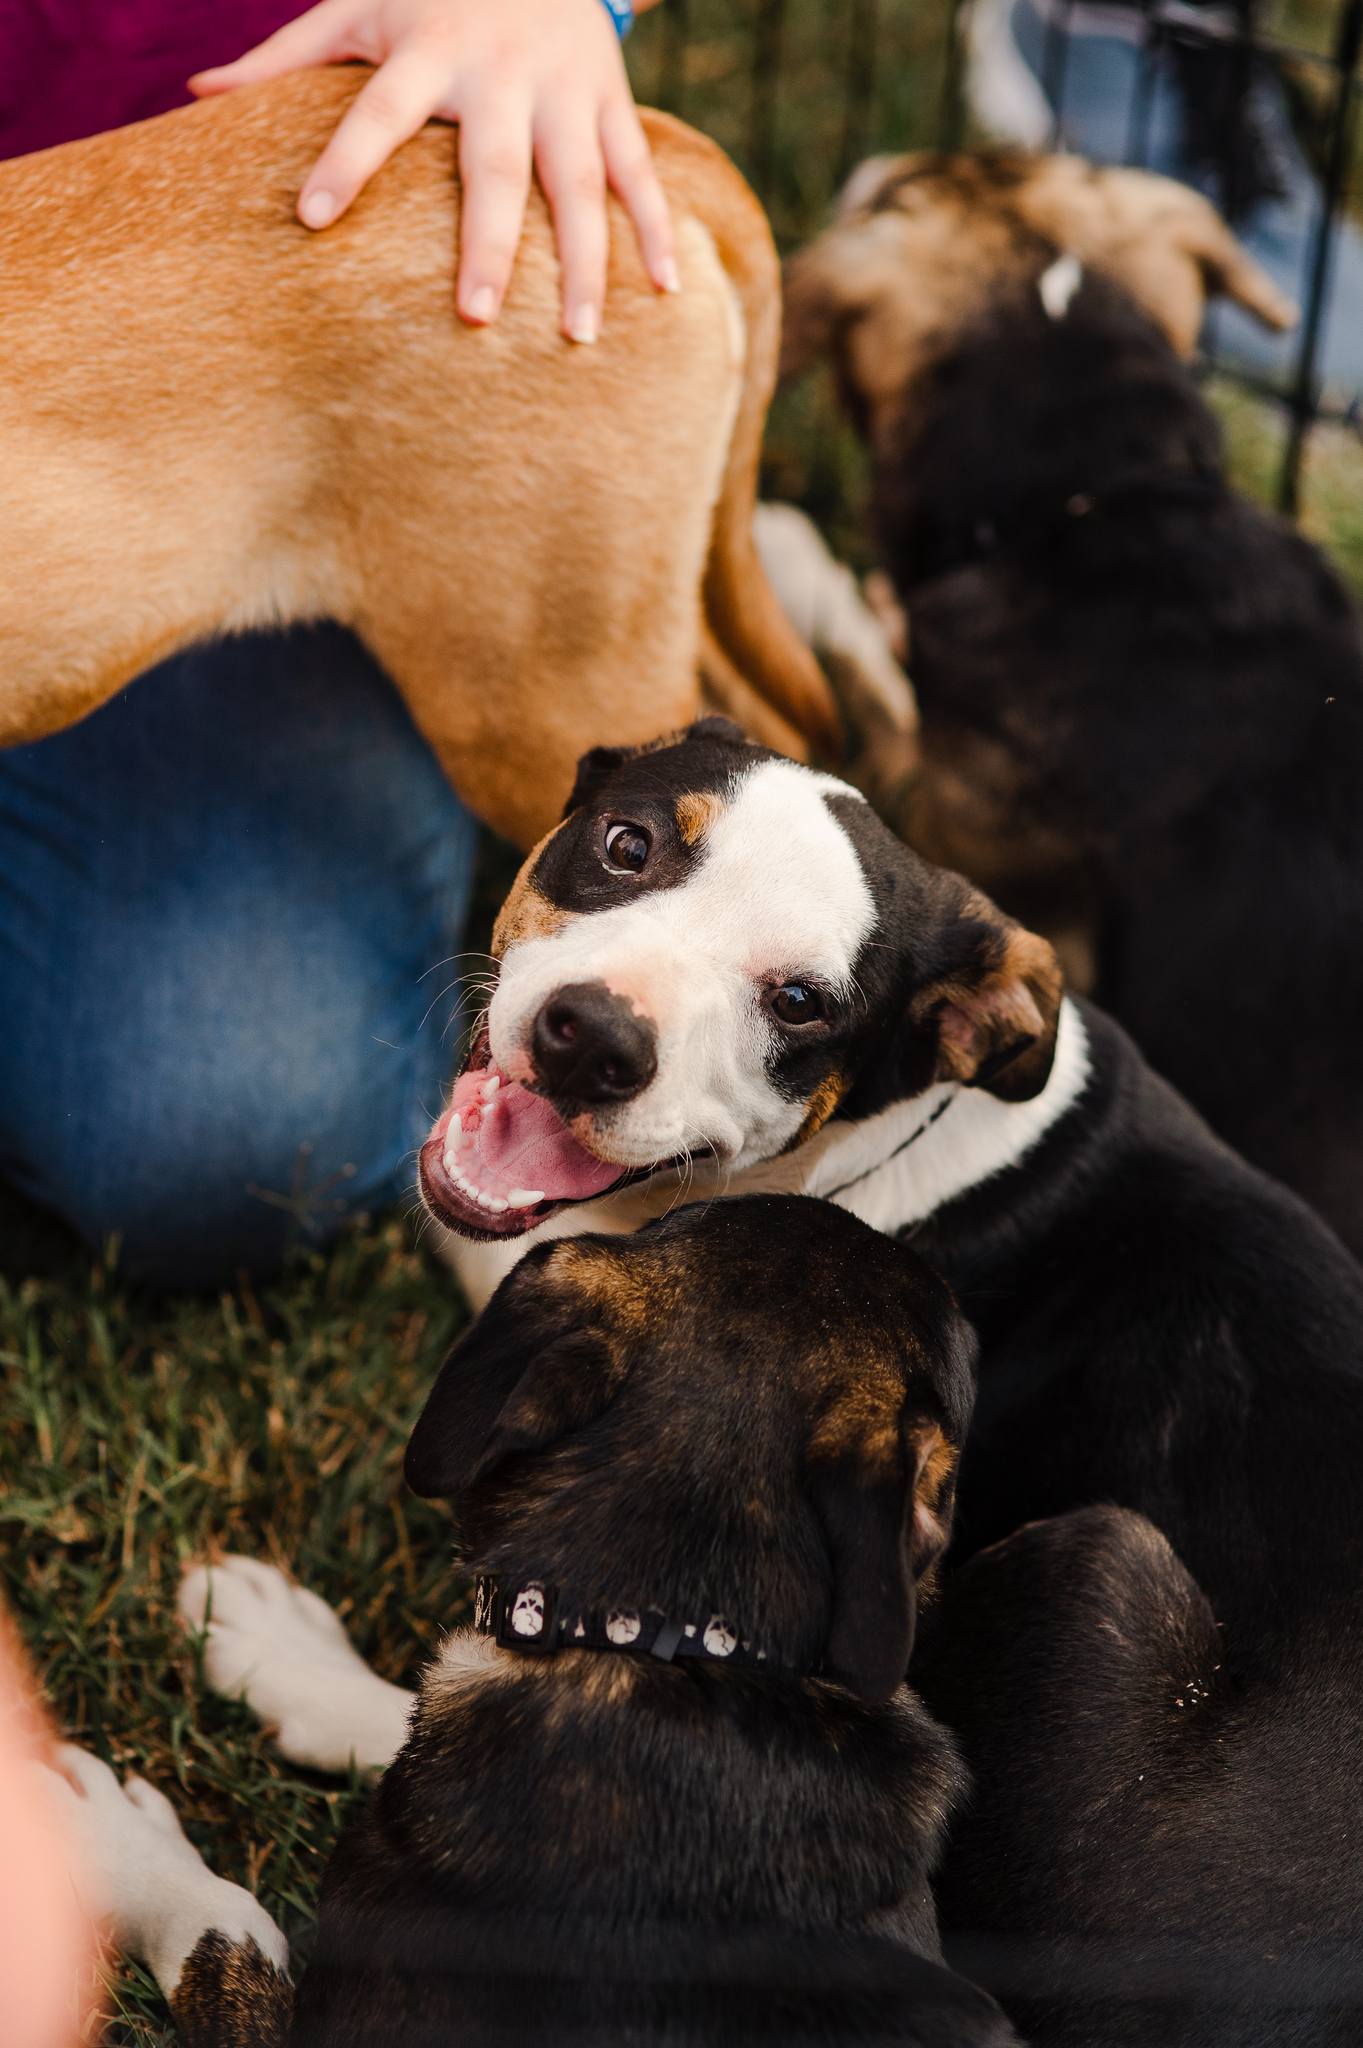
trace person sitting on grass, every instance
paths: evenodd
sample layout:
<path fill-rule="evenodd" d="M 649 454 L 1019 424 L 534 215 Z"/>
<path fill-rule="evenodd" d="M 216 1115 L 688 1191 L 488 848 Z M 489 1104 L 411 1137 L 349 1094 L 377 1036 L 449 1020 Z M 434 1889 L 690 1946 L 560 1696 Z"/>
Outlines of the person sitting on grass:
<path fill-rule="evenodd" d="M 116 1234 L 129 1272 L 160 1284 L 202 1286 L 277 1267 L 296 1231 L 321 1241 L 353 1213 L 396 1200 L 411 1184 L 413 1152 L 440 1103 L 450 1057 L 435 998 L 456 975 L 474 858 L 475 828 L 385 675 L 350 633 L 328 625 L 235 637 L 170 659 L 71 731 L 0 754 L 0 984 L 7 993 L 0 1065 L 0 1177 L 97 1246 Z M 563 334 L 580 345 L 597 339 L 605 290 L 608 187 L 627 207 L 656 287 L 677 286 L 671 225 L 619 52 L 625 0 L 325 0 L 302 15 L 280 0 L 14 0 L 0 15 L 0 155 L 18 155 L 309 66 L 362 57 L 376 66 L 298 193 L 299 219 L 320 231 L 339 217 L 394 150 L 433 116 L 457 122 L 464 212 L 455 296 L 459 317 L 476 326 L 496 320 L 510 278 L 533 173 L 551 205 L 561 260 Z"/>

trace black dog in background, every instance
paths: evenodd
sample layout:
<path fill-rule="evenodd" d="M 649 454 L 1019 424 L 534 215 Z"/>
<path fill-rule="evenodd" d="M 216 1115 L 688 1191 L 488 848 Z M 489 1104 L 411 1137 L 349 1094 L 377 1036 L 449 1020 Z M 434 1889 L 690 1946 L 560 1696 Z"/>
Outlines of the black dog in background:
<path fill-rule="evenodd" d="M 454 1502 L 462 1559 L 479 1580 L 475 1631 L 454 1631 L 424 1676 L 406 1742 L 335 1852 L 323 1885 L 316 1947 L 296 1995 L 255 1945 L 207 1925 L 180 1968 L 171 2004 L 186 2048 L 481 2048 L 547 2044 L 867 2044 L 899 2048 L 1008 2048 L 1016 2037 L 991 1999 L 942 1967 L 930 1878 L 963 1777 L 952 1743 L 904 1686 L 920 1585 L 931 1579 L 949 1533 L 957 1458 L 973 1399 L 973 1343 L 944 1286 L 908 1251 L 827 1204 L 770 1197 L 682 1211 L 638 1236 L 542 1245 L 516 1269 L 448 1360 L 408 1448 L 408 1476 L 418 1492 Z M 118 1890 L 118 1842 L 99 1854 Z"/>
<path fill-rule="evenodd" d="M 990 1988 L 1029 2038 L 1062 2048 L 1349 2048 L 1363 2038 L 1363 1891 L 1357 1854 L 1363 1777 L 1363 1272 L 1306 1206 L 1220 1145 L 1107 1018 L 1085 1008 L 1093 1068 L 1082 1102 L 1018 1165 L 943 1207 L 917 1231 L 915 1245 L 946 1276 L 980 1336 L 980 1381 L 957 1518 L 965 1566 L 950 1577 L 937 1633 L 914 1668 L 921 1696 L 961 1739 L 975 1789 L 953 1835 L 937 1896 L 950 1959 Z"/>
<path fill-rule="evenodd" d="M 923 780 L 903 822 L 924 852 L 966 871 L 1023 920 L 1054 930 L 1055 896 L 1089 929 L 1093 994 L 1130 1029 L 1147 1056 L 1237 1148 L 1308 1198 L 1358 1254 L 1363 1242 L 1363 647 L 1355 605 L 1317 547 L 1229 488 L 1217 424 L 1157 321 L 1159 293 L 1136 297 L 1040 231 L 1030 195 L 1048 160 L 901 159 L 860 180 L 856 204 L 788 277 L 795 329 L 816 319 L 872 445 L 876 523 L 884 560 L 909 619 L 910 665 L 923 719 Z M 950 224 L 961 259 L 953 303 L 913 252 L 932 229 Z M 1159 252 L 1159 220 L 1122 242 L 1113 268 L 1135 287 L 1141 257 Z"/>

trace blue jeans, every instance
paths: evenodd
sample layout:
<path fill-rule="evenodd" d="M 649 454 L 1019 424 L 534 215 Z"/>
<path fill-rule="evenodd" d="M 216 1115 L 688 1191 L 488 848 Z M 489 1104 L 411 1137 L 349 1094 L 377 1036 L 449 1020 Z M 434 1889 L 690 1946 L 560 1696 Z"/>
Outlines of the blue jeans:
<path fill-rule="evenodd" d="M 117 1233 L 129 1272 L 167 1284 L 202 1285 L 277 1266 L 292 1238 L 325 1239 L 348 1214 L 393 1200 L 414 1184 L 413 1152 L 438 1109 L 453 1053 L 447 1031 L 475 851 L 475 824 L 451 791 L 393 687 L 348 633 L 328 625 L 226 642 L 170 660 L 73 730 L 0 756 L 0 1176 L 63 1217 L 93 1246 Z"/>

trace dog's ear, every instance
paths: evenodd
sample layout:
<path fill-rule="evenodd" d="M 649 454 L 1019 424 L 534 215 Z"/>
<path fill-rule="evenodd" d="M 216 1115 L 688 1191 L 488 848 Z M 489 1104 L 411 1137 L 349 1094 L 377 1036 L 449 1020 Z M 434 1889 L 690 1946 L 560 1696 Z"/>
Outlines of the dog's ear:
<path fill-rule="evenodd" d="M 801 375 L 834 352 L 842 331 L 875 304 L 892 284 L 895 274 L 894 221 L 875 215 L 837 222 L 793 255 L 783 265 L 783 321 L 779 376 L 782 383 Z"/>
<path fill-rule="evenodd" d="M 827 1675 L 869 1703 L 887 1700 L 905 1679 L 915 1635 L 918 1581 L 935 1565 L 949 1538 L 956 1458 L 939 1423 L 923 1415 L 916 1396 L 858 1386 L 844 1390 L 820 1418 L 807 1447 L 807 1479 L 828 1547 L 832 1576 L 832 1608 L 823 1664 Z"/>
<path fill-rule="evenodd" d="M 829 355 L 837 329 L 844 315 L 847 279 L 841 259 L 846 231 L 834 227 L 785 260 L 782 276 L 783 306 L 779 379 L 782 384 L 802 375 Z"/>
<path fill-rule="evenodd" d="M 1095 212 L 1074 222 L 1076 244 L 1086 245 L 1087 259 L 1114 278 L 1161 327 L 1177 353 L 1186 359 L 1193 355 L 1209 298 L 1225 296 L 1239 303 L 1264 327 L 1279 332 L 1295 326 L 1299 312 L 1237 239 L 1210 201 L 1184 184 L 1152 172 L 1116 166 L 1081 188 Z M 1122 222 L 1122 231 L 1113 239 L 1113 220 Z"/>
<path fill-rule="evenodd" d="M 579 759 L 573 787 L 565 805 L 563 815 L 565 819 L 579 809 L 592 805 L 607 781 L 631 758 L 634 750 L 624 747 L 598 746 L 591 749 Z"/>
<path fill-rule="evenodd" d="M 586 1426 L 609 1405 L 624 1378 L 628 1360 L 604 1330 L 579 1324 L 563 1328 L 564 1301 L 537 1299 L 533 1275 L 518 1269 L 505 1280 L 477 1322 L 460 1338 L 446 1360 L 408 1443 L 404 1467 L 407 1484 L 418 1496 L 456 1501 L 513 1453 L 538 1451 Z"/>
<path fill-rule="evenodd" d="M 577 810 L 594 804 L 611 777 L 626 764 L 660 750 L 694 740 L 710 740 L 747 748 L 751 743 L 741 727 L 723 716 L 713 715 L 699 719 L 680 731 L 671 732 L 640 746 L 597 746 L 580 757 L 573 787 L 564 810 L 565 819 Z"/>
<path fill-rule="evenodd" d="M 741 726 L 731 719 L 721 714 L 711 714 L 694 721 L 678 738 L 685 740 L 708 740 L 736 748 L 749 749 L 755 744 Z"/>
<path fill-rule="evenodd" d="M 935 1077 L 980 1087 L 1010 1103 L 1030 1099 L 1043 1089 L 1053 1064 L 1064 978 L 1054 951 L 1047 941 L 1016 924 L 979 893 L 971 891 L 947 941 L 950 964 L 912 998 L 909 1019 L 916 1030 L 930 1036 L 935 1046 Z"/>

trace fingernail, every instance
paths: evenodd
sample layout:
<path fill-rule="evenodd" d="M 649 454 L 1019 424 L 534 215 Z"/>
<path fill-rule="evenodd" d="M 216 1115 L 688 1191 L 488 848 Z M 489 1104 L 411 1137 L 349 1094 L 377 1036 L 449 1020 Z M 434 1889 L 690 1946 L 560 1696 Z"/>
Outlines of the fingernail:
<path fill-rule="evenodd" d="M 466 308 L 466 318 L 478 324 L 490 323 L 495 317 L 497 309 L 496 293 L 491 286 L 485 285 L 476 289 L 469 298 Z"/>
<path fill-rule="evenodd" d="M 300 218 L 307 227 L 314 229 L 324 228 L 335 218 L 337 209 L 335 200 L 332 194 L 322 189 L 316 189 L 305 194 L 300 198 L 298 210 Z"/>
<path fill-rule="evenodd" d="M 681 284 L 677 263 L 669 257 L 660 266 L 657 275 L 657 282 L 664 291 L 670 293 L 679 293 Z"/>
<path fill-rule="evenodd" d="M 585 306 L 578 309 L 571 317 L 568 324 L 568 333 L 572 341 L 579 344 L 591 344 L 597 341 L 599 333 L 599 317 L 595 308 L 590 306 Z"/>

